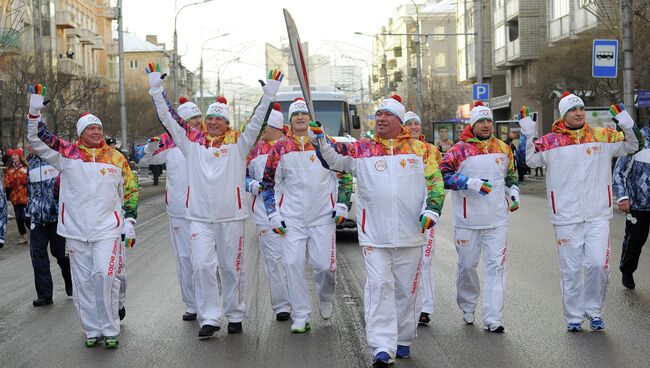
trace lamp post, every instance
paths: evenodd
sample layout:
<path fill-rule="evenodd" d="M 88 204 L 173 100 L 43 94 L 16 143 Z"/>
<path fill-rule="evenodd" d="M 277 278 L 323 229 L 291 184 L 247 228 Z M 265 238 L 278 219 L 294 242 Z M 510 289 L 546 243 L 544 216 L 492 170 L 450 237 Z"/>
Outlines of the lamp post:
<path fill-rule="evenodd" d="M 372 37 L 379 41 L 382 47 L 383 53 L 383 60 L 382 71 L 384 82 L 384 97 L 388 97 L 388 85 L 387 64 L 387 60 L 385 44 L 383 40 L 378 36 L 380 35 L 373 35 L 367 34 L 360 32 L 354 32 L 355 34 L 360 35 L 371 37 Z"/>
<path fill-rule="evenodd" d="M 177 20 L 178 16 L 182 10 L 188 7 L 213 1 L 215 0 L 204 0 L 197 2 L 188 4 L 181 7 L 176 13 L 174 18 L 174 22 L 173 43 L 174 45 L 172 61 L 172 85 L 173 101 L 176 101 L 178 99 L 177 92 L 177 73 L 178 65 L 177 34 Z"/>
<path fill-rule="evenodd" d="M 223 37 L 227 36 L 231 33 L 225 33 L 218 36 L 212 37 L 204 41 L 201 47 L 200 54 L 200 72 L 199 81 L 200 87 L 199 85 L 200 91 L 200 100 L 199 104 L 203 110 L 204 104 L 203 97 L 203 50 L 205 47 L 206 43 L 212 40 Z"/>
<path fill-rule="evenodd" d="M 415 8 L 416 16 L 416 26 L 415 33 L 417 34 L 416 39 L 415 49 L 416 55 L 416 109 L 418 116 L 422 116 L 421 111 L 422 104 L 421 95 L 421 90 L 422 86 L 421 81 L 421 63 L 420 40 L 420 28 L 419 9 L 417 4 L 412 0 L 411 1 Z"/>

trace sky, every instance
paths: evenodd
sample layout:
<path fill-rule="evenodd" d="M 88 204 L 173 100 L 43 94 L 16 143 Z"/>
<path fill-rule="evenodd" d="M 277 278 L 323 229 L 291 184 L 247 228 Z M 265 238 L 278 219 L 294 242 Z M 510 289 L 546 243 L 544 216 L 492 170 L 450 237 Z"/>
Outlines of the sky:
<path fill-rule="evenodd" d="M 355 31 L 371 34 L 377 33 L 400 4 L 409 1 L 370 0 L 338 0 L 310 1 L 279 0 L 273 1 L 249 0 L 229 1 L 215 0 L 207 3 L 184 8 L 177 17 L 178 51 L 182 61 L 190 70 L 198 70 L 201 53 L 201 46 L 205 40 L 227 33 L 231 35 L 208 41 L 203 52 L 205 78 L 216 80 L 216 71 L 221 70 L 221 80 L 229 80 L 233 83 L 253 84 L 264 75 L 264 46 L 267 42 L 280 47 L 282 38 L 287 38 L 282 8 L 288 9 L 296 23 L 302 42 L 309 42 L 309 54 L 347 54 L 371 62 L 372 37 L 354 35 Z M 202 0 L 123 0 L 124 29 L 143 39 L 148 34 L 157 34 L 159 42 L 166 43 L 167 49 L 172 49 L 175 9 Z M 340 59 L 339 65 L 357 64 L 367 70 L 367 65 L 359 61 Z M 227 63 L 239 55 L 240 63 Z"/>

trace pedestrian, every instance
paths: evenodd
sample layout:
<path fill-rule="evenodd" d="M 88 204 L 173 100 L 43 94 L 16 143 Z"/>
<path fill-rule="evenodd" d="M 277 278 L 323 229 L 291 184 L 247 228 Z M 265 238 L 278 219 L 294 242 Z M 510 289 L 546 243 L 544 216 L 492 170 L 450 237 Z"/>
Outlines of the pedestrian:
<path fill-rule="evenodd" d="M 57 234 L 59 190 L 59 171 L 36 154 L 29 144 L 27 148 L 30 153 L 30 159 L 28 165 L 29 174 L 28 179 L 28 212 L 31 220 L 30 243 L 30 252 L 34 274 L 37 297 L 32 304 L 36 307 L 53 304 L 53 285 L 48 252 L 48 243 L 52 256 L 56 259 L 64 281 L 66 295 L 72 296 L 73 290 L 69 259 L 65 251 L 65 238 Z"/>
<path fill-rule="evenodd" d="M 220 329 L 222 314 L 220 304 L 220 291 L 223 287 L 223 310 L 228 322 L 228 334 L 242 333 L 242 321 L 245 315 L 243 262 L 244 222 L 248 215 L 248 204 L 244 195 L 245 183 L 246 158 L 260 131 L 263 121 L 276 94 L 283 76 L 279 70 L 271 70 L 263 87 L 263 96 L 243 134 L 230 128 L 229 110 L 225 98 L 220 98 L 208 107 L 205 119 L 206 133 L 180 125 L 171 115 L 163 93 L 163 79 L 166 75 L 161 75 L 159 65 L 149 64 L 146 69 L 149 81 L 150 91 L 159 119 L 185 157 L 187 165 L 188 189 L 185 203 L 188 210 L 187 218 L 191 221 L 191 240 L 193 273 L 197 319 L 201 327 L 198 336 L 200 340 L 210 338 Z"/>
<path fill-rule="evenodd" d="M 410 357 L 410 347 L 415 339 L 420 310 L 416 308 L 420 304 L 419 280 L 422 269 L 422 247 L 426 240 L 425 232 L 434 226 L 440 215 L 444 199 L 444 192 L 442 178 L 433 153 L 423 142 L 413 138 L 402 124 L 405 118 L 405 109 L 398 95 L 383 100 L 375 113 L 376 135 L 372 138 L 364 138 L 352 143 L 332 143 L 328 141 L 317 123 L 311 125 L 312 140 L 316 140 L 323 166 L 333 170 L 353 173 L 356 178 L 357 217 L 360 221 L 359 244 L 362 248 L 366 269 L 366 280 L 364 300 L 367 343 L 373 352 L 373 367 L 384 367 L 393 363 L 395 357 L 404 359 Z"/>
<path fill-rule="evenodd" d="M 27 196 L 27 164 L 23 157 L 23 150 L 20 148 L 7 150 L 11 158 L 5 171 L 3 180 L 5 189 L 12 204 L 14 209 L 15 218 L 19 233 L 21 237 L 17 244 L 26 244 L 28 240 L 27 234 L 27 230 L 30 226 L 30 221 L 26 214 Z"/>
<path fill-rule="evenodd" d="M 77 143 L 70 143 L 47 131 L 44 125 L 38 126 L 42 110 L 49 101 L 44 100 L 46 89 L 43 85 L 29 86 L 30 102 L 28 121 L 28 139 L 36 154 L 60 171 L 59 211 L 57 233 L 66 238 L 66 248 L 69 255 L 73 284 L 73 298 L 87 338 L 85 343 L 86 347 L 95 347 L 102 339 L 106 348 L 114 349 L 119 346 L 118 336 L 120 329 L 120 308 L 123 303 L 123 285 L 125 263 L 122 239 L 128 248 L 135 244 L 135 230 L 138 196 L 138 183 L 123 155 L 105 144 L 101 120 L 90 113 L 83 114 L 76 123 L 76 130 L 79 137 Z"/>
<path fill-rule="evenodd" d="M 158 165 L 166 164 L 167 173 L 165 199 L 166 209 L 169 219 L 169 226 L 172 251 L 175 258 L 177 275 L 179 280 L 182 300 L 185 305 L 185 311 L 181 318 L 185 321 L 191 321 L 196 320 L 197 314 L 192 266 L 192 250 L 190 244 L 190 221 L 186 219 L 188 214 L 186 204 L 188 193 L 188 186 L 187 182 L 188 172 L 186 159 L 179 147 L 177 147 L 169 133 L 165 133 L 152 139 L 145 145 L 136 148 L 136 162 Z M 202 113 L 197 105 L 182 96 L 179 100 L 178 113 L 168 102 L 168 108 L 174 119 L 183 126 L 187 125 L 189 129 L 202 131 Z"/>
<path fill-rule="evenodd" d="M 613 186 L 619 210 L 627 213 L 625 232 L 619 269 L 622 274 L 622 285 L 629 289 L 635 289 L 635 281 L 633 275 L 637 268 L 642 248 L 647 240 L 650 227 L 650 130 L 647 126 L 640 130 L 645 142 L 644 148 L 634 155 L 620 157 L 615 165 Z"/>
<path fill-rule="evenodd" d="M 345 221 L 350 203 L 352 179 L 349 175 L 340 177 L 334 172 L 321 165 L 309 136 L 310 113 L 306 103 L 302 98 L 298 98 L 289 107 L 290 130 L 287 135 L 276 142 L 268 155 L 264 171 L 262 185 L 264 189 L 262 194 L 267 215 L 273 231 L 283 236 L 281 243 L 288 283 L 289 297 L 292 310 L 291 333 L 303 333 L 311 330 L 311 299 L 304 273 L 307 252 L 317 286 L 320 314 L 322 319 L 329 320 L 333 314 L 336 278 L 336 225 Z M 276 204 L 276 190 L 283 193 Z"/>
<path fill-rule="evenodd" d="M 435 279 L 434 274 L 431 268 L 433 258 L 435 251 L 435 233 L 436 231 L 435 226 L 427 230 L 426 242 L 423 248 L 422 281 L 420 284 L 422 291 L 422 304 L 419 319 L 419 324 L 424 325 L 429 325 L 431 319 L 430 318 L 434 311 L 435 303 Z M 443 160 L 440 151 L 436 145 L 426 142 L 425 136 L 421 134 L 421 121 L 419 116 L 413 112 L 407 110 L 405 117 L 404 127 L 407 128 L 413 138 L 422 141 L 435 158 L 437 166 Z"/>
<path fill-rule="evenodd" d="M 252 196 L 252 218 L 257 227 L 260 248 L 264 261 L 264 267 L 269 283 L 270 289 L 271 305 L 277 321 L 286 321 L 290 319 L 291 305 L 289 301 L 288 283 L 285 271 L 282 253 L 282 236 L 274 232 L 266 214 L 262 193 L 263 189 L 261 184 L 268 155 L 276 141 L 283 137 L 284 116 L 280 110 L 280 103 L 275 103 L 259 140 L 248 156 L 247 163 L 247 190 Z M 276 204 L 283 194 L 279 186 L 275 193 Z"/>
<path fill-rule="evenodd" d="M 452 190 L 451 196 L 454 210 L 454 241 L 458 255 L 456 284 L 457 288 L 457 300 L 464 322 L 469 325 L 473 324 L 475 319 L 475 310 L 480 293 L 480 287 L 477 267 L 482 254 L 483 262 L 483 303 L 482 310 L 484 327 L 488 332 L 504 333 L 503 309 L 506 278 L 507 228 L 509 212 L 516 211 L 519 207 L 519 191 L 513 153 L 509 145 L 495 137 L 492 111 L 478 101 L 470 112 L 470 123 L 463 131 L 459 141 L 444 156 L 440 167 L 444 180 L 445 188 Z M 509 198 L 510 204 L 503 198 Z"/>
<path fill-rule="evenodd" d="M 590 319 L 591 330 L 604 330 L 603 309 L 609 275 L 609 258 L 611 250 L 609 235 L 610 220 L 613 216 L 612 180 L 611 163 L 613 158 L 638 152 L 642 139 L 631 117 L 622 104 L 611 105 L 610 112 L 622 132 L 609 128 L 592 127 L 585 120 L 585 104 L 579 96 L 565 92 L 559 102 L 560 118 L 552 124 L 552 132 L 545 135 L 534 143 L 532 139 L 537 131 L 536 122 L 529 116 L 525 105 L 519 112 L 522 132 L 526 137 L 526 161 L 530 167 L 546 166 L 546 186 L 550 219 L 554 227 L 560 263 L 561 281 L 565 316 L 568 331 L 581 331 L 584 318 Z"/>

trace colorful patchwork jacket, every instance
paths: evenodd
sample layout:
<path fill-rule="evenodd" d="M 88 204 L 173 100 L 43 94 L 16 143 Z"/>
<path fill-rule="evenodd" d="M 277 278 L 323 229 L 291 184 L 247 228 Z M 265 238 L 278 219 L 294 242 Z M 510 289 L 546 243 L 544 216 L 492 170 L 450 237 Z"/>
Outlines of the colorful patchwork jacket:
<path fill-rule="evenodd" d="M 614 172 L 614 192 L 619 201 L 626 199 L 630 200 L 631 209 L 639 211 L 650 211 L 650 130 L 647 126 L 640 130 L 644 140 L 644 148 L 636 154 L 629 156 L 622 156 L 617 160 Z"/>
<path fill-rule="evenodd" d="M 267 215 L 273 214 L 278 208 L 285 222 L 297 226 L 314 226 L 332 223 L 332 211 L 336 203 L 342 203 L 349 207 L 353 184 L 351 175 L 342 174 L 331 171 L 323 167 L 318 159 L 316 151 L 308 136 L 295 136 L 291 130 L 286 136 L 277 141 L 269 153 L 264 169 L 262 185 L 264 189 L 262 193 Z M 276 184 L 279 180 L 282 184 L 282 194 L 278 203 L 276 203 Z"/>
<path fill-rule="evenodd" d="M 0 243 L 4 244 L 5 240 L 8 216 L 7 200 L 5 192 L 3 186 L 0 190 Z M 0 181 L 0 185 L 2 185 L 2 181 Z"/>
<path fill-rule="evenodd" d="M 57 229 L 58 234 L 64 237 L 87 242 L 119 238 L 121 234 L 124 218 L 136 218 L 139 194 L 137 178 L 132 172 L 124 155 L 102 142 L 99 148 L 88 148 L 79 141 L 71 143 L 60 138 L 45 129 L 43 124 L 39 130 L 37 118 L 28 118 L 28 141 L 39 156 L 60 171 L 59 215 Z"/>
<path fill-rule="evenodd" d="M 452 146 L 444 156 L 440 167 L 444 180 L 445 188 L 452 190 L 451 195 L 454 212 L 454 225 L 461 228 L 480 229 L 486 229 L 506 225 L 508 221 L 509 206 L 507 196 L 511 190 L 518 190 L 517 185 L 518 181 L 513 153 L 509 145 L 493 136 L 484 140 L 480 140 L 474 136 L 470 124 L 461 133 L 460 141 Z M 467 181 L 471 178 L 488 180 L 492 187 L 492 191 L 485 196 L 467 188 Z"/>
<path fill-rule="evenodd" d="M 563 225 L 611 218 L 613 214 L 612 175 L 611 167 L 613 158 L 637 152 L 640 148 L 639 144 L 643 141 L 636 127 L 627 131 L 619 132 L 609 128 L 595 128 L 586 123 L 581 129 L 572 130 L 566 127 L 563 120 L 557 120 L 552 127 L 552 132 L 545 135 L 534 142 L 532 136 L 526 136 L 526 163 L 530 167 L 546 166 L 546 186 L 551 222 L 556 225 Z"/>
<path fill-rule="evenodd" d="M 266 212 L 262 195 L 263 192 L 261 187 L 263 179 L 264 171 L 269 153 L 272 149 L 276 141 L 270 141 L 260 140 L 251 151 L 247 159 L 246 184 L 247 191 L 250 192 L 250 186 L 253 181 L 257 181 L 260 185 L 260 193 L 251 195 L 252 199 L 251 208 L 253 221 L 256 225 L 265 226 L 270 226 Z M 282 197 L 281 182 L 276 181 L 274 188 L 275 202 L 277 205 Z"/>
<path fill-rule="evenodd" d="M 444 198 L 443 182 L 433 150 L 428 149 L 425 143 L 411 137 L 409 132 L 404 127 L 396 139 L 364 138 L 352 143 L 335 143 L 319 139 L 318 154 L 324 167 L 333 170 L 352 173 L 357 179 L 356 189 L 357 197 L 357 218 L 359 233 L 359 244 L 363 246 L 384 247 L 421 247 L 426 241 L 426 237 L 420 226 L 419 217 L 424 210 L 429 210 L 439 215 L 442 209 Z"/>
<path fill-rule="evenodd" d="M 8 166 L 5 170 L 3 181 L 5 190 L 8 192 L 10 202 L 14 205 L 27 205 L 27 167 L 21 164 L 21 167 L 15 167 L 12 161 L 9 161 Z"/>
<path fill-rule="evenodd" d="M 55 223 L 58 219 L 59 183 L 59 171 L 37 155 L 33 155 L 28 164 L 29 175 L 28 180 L 28 212 L 32 223 L 37 224 Z"/>

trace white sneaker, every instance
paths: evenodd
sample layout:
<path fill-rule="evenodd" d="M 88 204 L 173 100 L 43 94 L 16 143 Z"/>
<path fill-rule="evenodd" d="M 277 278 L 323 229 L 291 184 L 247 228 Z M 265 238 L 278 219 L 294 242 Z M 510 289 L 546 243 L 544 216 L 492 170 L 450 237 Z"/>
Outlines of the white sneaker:
<path fill-rule="evenodd" d="M 321 317 L 325 320 L 329 320 L 332 317 L 333 313 L 333 303 L 334 302 L 331 301 L 327 302 L 321 302 L 319 308 Z"/>
<path fill-rule="evenodd" d="M 474 323 L 475 319 L 474 313 L 472 312 L 463 312 L 463 316 L 462 314 L 463 319 L 467 325 L 471 325 Z"/>
<path fill-rule="evenodd" d="M 292 324 L 291 328 L 291 332 L 294 333 L 304 333 L 310 330 L 311 328 L 309 323 L 308 322 L 300 321 L 296 321 Z"/>

